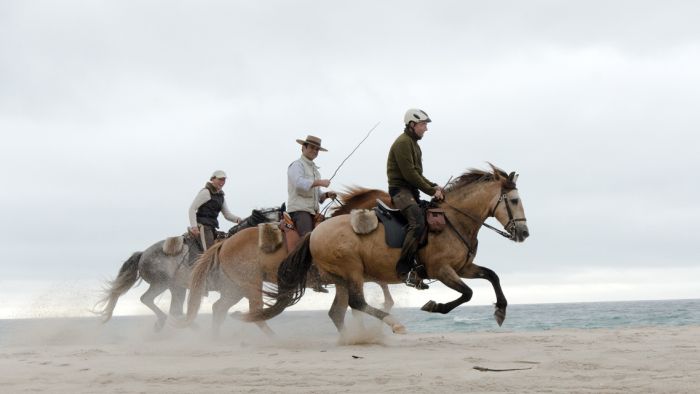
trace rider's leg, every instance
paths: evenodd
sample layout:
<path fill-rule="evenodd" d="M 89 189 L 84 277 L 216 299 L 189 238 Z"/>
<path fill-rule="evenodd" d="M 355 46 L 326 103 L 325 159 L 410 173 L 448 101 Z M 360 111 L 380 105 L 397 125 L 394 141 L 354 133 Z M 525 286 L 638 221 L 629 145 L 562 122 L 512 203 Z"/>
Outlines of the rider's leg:
<path fill-rule="evenodd" d="M 408 223 L 400 257 L 397 266 L 397 272 L 401 278 L 406 274 L 406 284 L 410 286 L 414 286 L 419 289 L 427 289 L 428 285 L 424 283 L 416 273 L 415 270 L 419 265 L 417 261 L 417 252 L 420 240 L 425 230 L 425 219 L 421 208 L 419 207 L 410 190 L 401 188 L 399 192 L 392 197 L 392 201 L 397 208 L 401 210 Z"/>
<path fill-rule="evenodd" d="M 314 222 L 314 218 L 311 213 L 303 211 L 297 211 L 289 213 L 294 223 L 294 225 L 300 237 L 300 239 L 313 230 Z M 328 290 L 323 287 L 322 284 L 320 274 L 315 264 L 312 264 L 308 274 L 312 279 L 311 283 L 313 291 L 328 293 Z"/>

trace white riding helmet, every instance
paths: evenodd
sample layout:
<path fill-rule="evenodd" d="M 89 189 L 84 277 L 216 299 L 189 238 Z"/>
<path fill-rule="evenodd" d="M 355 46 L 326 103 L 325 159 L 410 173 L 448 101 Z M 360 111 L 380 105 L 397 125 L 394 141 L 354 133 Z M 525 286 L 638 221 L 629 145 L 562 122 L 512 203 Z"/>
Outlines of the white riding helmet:
<path fill-rule="evenodd" d="M 404 116 L 404 121 L 405 125 L 409 125 L 409 122 L 413 121 L 417 123 L 422 122 L 427 122 L 425 123 L 431 122 L 431 120 L 426 112 L 420 109 L 414 108 L 407 110 Z"/>

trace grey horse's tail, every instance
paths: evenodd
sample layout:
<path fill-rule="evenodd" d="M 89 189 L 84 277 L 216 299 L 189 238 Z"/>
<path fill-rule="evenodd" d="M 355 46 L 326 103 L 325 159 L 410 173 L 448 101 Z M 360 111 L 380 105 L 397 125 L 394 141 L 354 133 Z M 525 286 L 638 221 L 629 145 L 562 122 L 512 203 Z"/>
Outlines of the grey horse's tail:
<path fill-rule="evenodd" d="M 101 300 L 96 303 L 96 308 L 104 304 L 104 309 L 94 312 L 102 316 L 103 323 L 107 322 L 111 318 L 117 302 L 118 298 L 129 290 L 136 282 L 139 276 L 138 265 L 142 252 L 135 252 L 121 267 L 117 276 L 113 281 L 108 282 L 104 291 L 105 295 Z"/>
<path fill-rule="evenodd" d="M 290 254 L 283 260 L 278 269 L 278 279 L 277 288 L 264 291 L 265 296 L 274 299 L 274 303 L 265 308 L 260 311 L 252 311 L 240 317 L 244 320 L 251 322 L 267 320 L 276 316 L 283 312 L 286 308 L 295 304 L 303 297 L 306 286 L 307 275 L 312 263 L 312 258 L 310 248 L 310 232 L 302 240 Z"/>
<path fill-rule="evenodd" d="M 225 242 L 220 242 L 215 244 L 204 252 L 197 260 L 194 265 L 191 275 L 190 286 L 190 291 L 188 296 L 187 309 L 187 313 L 184 321 L 175 322 L 178 327 L 184 327 L 190 325 L 195 319 L 201 305 L 201 298 L 205 295 L 207 279 L 212 271 L 218 267 L 218 253 Z"/>

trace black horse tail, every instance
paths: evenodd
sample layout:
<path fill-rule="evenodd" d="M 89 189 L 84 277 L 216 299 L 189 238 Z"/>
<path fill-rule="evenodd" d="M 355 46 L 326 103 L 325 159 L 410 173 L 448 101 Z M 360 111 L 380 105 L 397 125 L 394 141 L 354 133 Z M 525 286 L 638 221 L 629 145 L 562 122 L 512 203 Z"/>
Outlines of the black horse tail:
<path fill-rule="evenodd" d="M 274 303 L 265 303 L 268 307 L 256 312 L 250 312 L 242 316 L 244 320 L 252 322 L 256 321 L 267 320 L 276 316 L 283 312 L 286 308 L 295 304 L 301 299 L 305 292 L 307 275 L 312 263 L 312 258 L 310 250 L 310 234 L 309 232 L 296 247 L 281 263 L 278 269 L 278 282 L 276 288 L 263 290 L 265 296 L 274 300 Z"/>
<path fill-rule="evenodd" d="M 121 267 L 117 276 L 113 281 L 109 281 L 104 291 L 104 297 L 96 303 L 95 308 L 99 308 L 101 305 L 105 305 L 102 310 L 92 311 L 102 317 L 102 322 L 105 323 L 111 318 L 117 302 L 118 298 L 129 290 L 136 282 L 139 276 L 138 265 L 142 252 L 135 252 Z"/>

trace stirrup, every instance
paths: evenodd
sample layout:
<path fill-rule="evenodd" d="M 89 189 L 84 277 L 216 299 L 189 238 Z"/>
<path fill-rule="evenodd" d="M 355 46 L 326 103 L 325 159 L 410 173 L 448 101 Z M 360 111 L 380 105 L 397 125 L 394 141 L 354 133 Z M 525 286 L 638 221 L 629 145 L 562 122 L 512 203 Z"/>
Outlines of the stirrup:
<path fill-rule="evenodd" d="M 405 283 L 408 287 L 413 287 L 419 290 L 424 290 L 429 288 L 429 285 L 423 282 L 423 281 L 419 276 L 416 271 L 416 269 L 413 269 L 407 273 Z"/>

